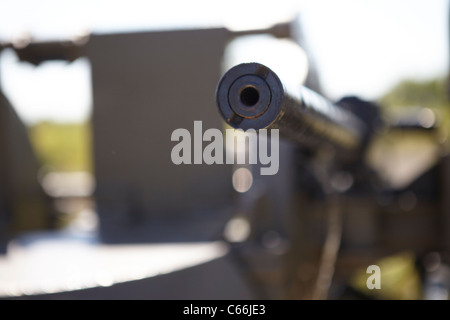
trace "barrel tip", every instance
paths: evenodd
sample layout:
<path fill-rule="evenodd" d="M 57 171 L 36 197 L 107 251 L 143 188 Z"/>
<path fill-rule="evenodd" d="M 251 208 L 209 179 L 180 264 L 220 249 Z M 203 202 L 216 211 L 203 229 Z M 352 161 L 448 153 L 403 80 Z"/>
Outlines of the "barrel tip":
<path fill-rule="evenodd" d="M 216 91 L 216 102 L 223 119 L 231 126 L 238 129 L 259 129 L 267 127 L 276 117 L 281 107 L 281 99 L 283 92 L 281 82 L 273 71 L 260 63 L 252 62 L 237 65 L 228 70 L 222 77 L 219 82 Z"/>

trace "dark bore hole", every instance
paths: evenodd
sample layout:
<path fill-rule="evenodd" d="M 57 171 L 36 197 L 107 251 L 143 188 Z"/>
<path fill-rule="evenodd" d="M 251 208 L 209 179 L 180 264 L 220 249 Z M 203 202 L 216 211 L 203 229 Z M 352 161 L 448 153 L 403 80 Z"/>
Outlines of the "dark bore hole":
<path fill-rule="evenodd" d="M 254 106 L 259 100 L 259 93 L 257 89 L 253 87 L 247 87 L 241 91 L 240 98 L 241 101 L 245 106 L 250 107 Z"/>

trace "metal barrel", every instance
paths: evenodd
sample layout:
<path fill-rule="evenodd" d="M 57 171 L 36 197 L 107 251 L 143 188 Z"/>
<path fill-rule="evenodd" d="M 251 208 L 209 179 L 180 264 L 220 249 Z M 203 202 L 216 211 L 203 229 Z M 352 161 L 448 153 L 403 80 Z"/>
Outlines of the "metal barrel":
<path fill-rule="evenodd" d="M 257 63 L 244 63 L 231 68 L 221 77 L 216 90 L 216 100 L 218 108 L 224 120 L 232 127 L 238 129 L 279 129 L 280 136 L 293 141 L 303 147 L 317 148 L 319 144 L 330 144 L 342 151 L 347 152 L 360 150 L 363 144 L 367 129 L 364 123 L 355 115 L 305 87 L 299 86 L 293 90 L 282 84 L 277 74 L 264 65 Z"/>

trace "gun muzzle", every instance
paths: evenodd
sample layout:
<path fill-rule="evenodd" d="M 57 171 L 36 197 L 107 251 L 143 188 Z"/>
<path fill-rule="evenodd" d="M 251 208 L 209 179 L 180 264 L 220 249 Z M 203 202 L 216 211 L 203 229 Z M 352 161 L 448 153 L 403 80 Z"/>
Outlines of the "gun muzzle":
<path fill-rule="evenodd" d="M 279 129 L 280 135 L 285 138 L 293 141 L 304 147 L 317 148 L 319 144 L 331 144 L 345 152 L 358 150 L 362 146 L 367 129 L 364 124 L 356 115 L 329 101 L 320 95 L 302 86 L 289 90 L 282 83 L 277 75 L 270 68 L 258 63 L 245 63 L 236 66 L 227 71 L 219 81 L 216 92 L 216 102 L 223 119 L 233 128 L 246 130 L 251 128 L 256 129 Z"/>

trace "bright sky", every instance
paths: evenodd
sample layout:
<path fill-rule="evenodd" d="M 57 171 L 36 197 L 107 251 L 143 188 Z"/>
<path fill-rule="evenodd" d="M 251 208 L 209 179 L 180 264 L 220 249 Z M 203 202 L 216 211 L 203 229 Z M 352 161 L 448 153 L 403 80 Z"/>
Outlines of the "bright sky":
<path fill-rule="evenodd" d="M 243 1 L 239 0 L 216 1 L 210 0 L 166 0 L 162 1 L 132 0 L 65 0 L 0 0 L 0 41 L 6 41 L 26 31 L 38 39 L 66 38 L 87 30 L 97 33 L 178 28 L 193 28 L 213 26 L 225 26 L 243 29 L 259 27 L 300 16 L 308 46 L 317 65 L 321 82 L 327 95 L 335 100 L 346 94 L 356 94 L 369 99 L 376 99 L 399 81 L 406 78 L 427 79 L 446 74 L 448 67 L 448 0 L 276 0 Z M 42 119 L 51 118 L 62 121 L 83 120 L 90 114 L 91 96 L 89 77 L 89 63 L 84 59 L 68 65 L 64 63 L 44 64 L 37 68 L 27 64 L 17 64 L 13 55 L 6 51 L 0 62 L 2 87 L 26 122 L 32 122 Z"/>

